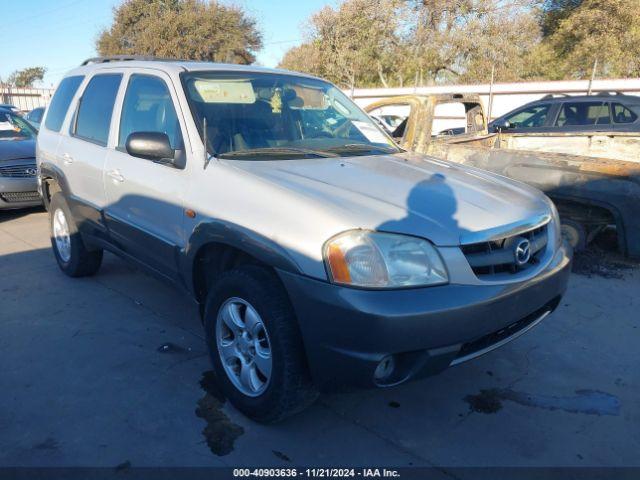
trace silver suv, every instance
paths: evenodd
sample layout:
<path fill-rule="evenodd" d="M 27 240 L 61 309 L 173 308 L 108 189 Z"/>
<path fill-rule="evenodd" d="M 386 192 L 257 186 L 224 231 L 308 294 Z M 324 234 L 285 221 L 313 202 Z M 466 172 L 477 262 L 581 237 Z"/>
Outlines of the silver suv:
<path fill-rule="evenodd" d="M 89 60 L 63 78 L 47 110 L 37 142 L 40 190 L 50 214 L 52 247 L 61 270 L 72 277 L 92 275 L 99 269 L 104 249 L 116 253 L 184 289 L 200 304 L 210 357 L 221 388 L 234 405 L 251 418 L 265 422 L 278 420 L 311 404 L 319 391 L 347 385 L 386 387 L 438 372 L 492 350 L 531 329 L 556 308 L 567 285 L 571 254 L 560 238 L 557 211 L 540 191 L 496 175 L 400 150 L 383 130 L 334 85 L 308 75 L 256 67 L 128 58 L 101 58 Z"/>

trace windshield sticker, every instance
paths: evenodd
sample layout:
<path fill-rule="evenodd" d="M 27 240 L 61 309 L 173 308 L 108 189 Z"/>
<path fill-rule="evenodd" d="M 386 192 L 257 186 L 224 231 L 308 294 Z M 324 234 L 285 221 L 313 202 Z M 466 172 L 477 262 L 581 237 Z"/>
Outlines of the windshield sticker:
<path fill-rule="evenodd" d="M 216 80 L 204 80 L 200 79 L 195 81 L 190 86 L 191 94 L 198 98 L 202 101 L 208 103 L 248 104 L 253 104 L 256 100 L 255 94 L 251 82 L 228 82 Z"/>
<path fill-rule="evenodd" d="M 374 126 L 366 122 L 351 120 L 352 124 L 370 141 L 373 143 L 389 144 L 389 142 L 385 135 L 381 132 Z"/>

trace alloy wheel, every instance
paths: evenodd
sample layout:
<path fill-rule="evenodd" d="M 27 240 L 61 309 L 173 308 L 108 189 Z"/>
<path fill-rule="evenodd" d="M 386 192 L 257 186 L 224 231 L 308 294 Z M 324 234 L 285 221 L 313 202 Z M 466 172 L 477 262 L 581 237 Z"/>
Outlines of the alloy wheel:
<path fill-rule="evenodd" d="M 247 301 L 234 296 L 223 303 L 218 312 L 216 326 L 216 336 L 217 348 L 224 370 L 235 387 L 244 394 L 251 397 L 259 396 L 266 390 L 270 382 L 273 363 L 271 345 L 265 324 L 255 308 Z"/>

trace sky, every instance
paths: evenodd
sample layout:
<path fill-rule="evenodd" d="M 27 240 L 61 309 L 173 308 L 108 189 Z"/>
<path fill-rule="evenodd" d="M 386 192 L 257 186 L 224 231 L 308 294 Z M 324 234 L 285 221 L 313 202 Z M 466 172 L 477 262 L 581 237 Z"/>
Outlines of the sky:
<path fill-rule="evenodd" d="M 13 71 L 33 66 L 43 66 L 48 69 L 41 86 L 55 86 L 67 71 L 76 66 L 89 57 L 96 56 L 95 41 L 100 32 L 111 25 L 113 7 L 120 4 L 123 0 L 0 0 L 3 21 L 0 31 L 0 79 L 4 79 Z M 263 35 L 264 48 L 258 54 L 257 62 L 268 67 L 275 67 L 287 49 L 300 43 L 303 36 L 303 24 L 310 15 L 327 4 L 335 5 L 337 0 L 222 0 L 222 3 L 240 5 L 256 20 Z"/>

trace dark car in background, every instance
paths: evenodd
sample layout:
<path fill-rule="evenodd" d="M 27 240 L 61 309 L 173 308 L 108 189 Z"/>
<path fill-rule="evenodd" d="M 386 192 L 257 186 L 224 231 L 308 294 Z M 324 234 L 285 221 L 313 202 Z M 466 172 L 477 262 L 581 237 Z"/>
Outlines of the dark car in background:
<path fill-rule="evenodd" d="M 8 110 L 15 114 L 20 115 L 21 113 L 20 109 L 18 109 L 15 105 L 9 104 L 0 103 L 0 110 Z"/>
<path fill-rule="evenodd" d="M 612 131 L 623 132 L 640 132 L 640 97 L 620 94 L 604 94 L 577 96 L 556 96 L 548 95 L 539 100 L 529 103 L 493 120 L 489 125 L 489 132 L 507 131 L 514 133 L 548 133 Z"/>
<path fill-rule="evenodd" d="M 11 209 L 40 205 L 42 201 L 37 191 L 37 170 L 35 156 L 35 142 L 37 131 L 25 120 L 8 109 L 0 108 L 0 210 Z"/>

